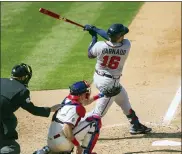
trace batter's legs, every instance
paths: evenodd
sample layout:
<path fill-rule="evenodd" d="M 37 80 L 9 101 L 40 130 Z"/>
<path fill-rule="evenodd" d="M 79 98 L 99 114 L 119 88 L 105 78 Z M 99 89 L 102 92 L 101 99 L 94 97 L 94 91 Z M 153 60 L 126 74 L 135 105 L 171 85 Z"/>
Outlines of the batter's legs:
<path fill-rule="evenodd" d="M 104 98 L 99 98 L 101 99 L 97 100 L 95 107 L 92 111 L 87 113 L 85 117 L 90 117 L 92 115 L 98 115 L 99 117 L 103 117 L 105 115 L 112 104 L 114 100 L 115 97 L 102 97 Z"/>
<path fill-rule="evenodd" d="M 115 100 L 116 104 L 120 106 L 123 111 L 123 112 L 126 116 L 131 124 L 131 126 L 130 133 L 133 134 L 138 134 L 150 132 L 152 129 L 147 127 L 139 122 L 139 120 L 135 113 L 135 111 L 133 110 L 129 101 L 128 95 L 125 89 L 124 88 L 123 86 L 121 90 L 121 91 L 115 98 Z"/>

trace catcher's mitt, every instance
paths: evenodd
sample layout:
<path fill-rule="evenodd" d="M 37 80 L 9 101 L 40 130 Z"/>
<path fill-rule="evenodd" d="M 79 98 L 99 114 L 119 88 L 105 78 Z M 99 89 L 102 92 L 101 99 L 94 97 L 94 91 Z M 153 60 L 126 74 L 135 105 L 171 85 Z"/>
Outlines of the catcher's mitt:
<path fill-rule="evenodd" d="M 108 88 L 103 90 L 102 93 L 107 97 L 111 97 L 115 96 L 119 94 L 121 90 L 121 87 L 119 86 L 115 87 L 113 86 L 112 88 Z"/>

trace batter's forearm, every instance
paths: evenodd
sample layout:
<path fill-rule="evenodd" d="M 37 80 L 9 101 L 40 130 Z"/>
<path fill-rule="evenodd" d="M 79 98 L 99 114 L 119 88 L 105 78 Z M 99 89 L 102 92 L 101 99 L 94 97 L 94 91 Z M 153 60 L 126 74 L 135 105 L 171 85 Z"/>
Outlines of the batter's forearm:
<path fill-rule="evenodd" d="M 109 38 L 106 31 L 105 30 L 94 27 L 93 29 L 96 33 L 102 37 L 107 40 L 109 40 Z"/>

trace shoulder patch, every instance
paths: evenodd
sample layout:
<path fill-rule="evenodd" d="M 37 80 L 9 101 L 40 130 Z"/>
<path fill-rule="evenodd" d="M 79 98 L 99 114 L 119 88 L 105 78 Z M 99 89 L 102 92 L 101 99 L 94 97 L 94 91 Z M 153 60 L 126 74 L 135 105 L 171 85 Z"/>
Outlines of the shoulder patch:
<path fill-rule="evenodd" d="M 31 102 L 30 98 L 27 98 L 26 101 L 27 103 L 31 103 Z"/>
<path fill-rule="evenodd" d="M 77 107 L 76 105 L 76 110 L 77 114 L 81 117 L 84 117 L 86 113 L 86 111 L 84 107 L 80 105 L 78 105 Z"/>

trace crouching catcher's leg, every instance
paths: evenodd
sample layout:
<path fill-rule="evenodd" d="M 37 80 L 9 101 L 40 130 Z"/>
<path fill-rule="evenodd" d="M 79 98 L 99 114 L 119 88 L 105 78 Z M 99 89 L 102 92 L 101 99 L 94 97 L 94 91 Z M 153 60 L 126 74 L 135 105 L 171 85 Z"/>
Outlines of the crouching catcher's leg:
<path fill-rule="evenodd" d="M 87 118 L 86 121 L 87 121 L 91 123 L 90 129 L 86 135 L 82 143 L 82 148 L 84 149 L 83 154 L 92 154 L 92 151 L 96 144 L 99 137 L 100 131 L 100 129 L 102 125 L 101 120 L 102 119 L 98 116 L 93 115 L 93 116 Z"/>

